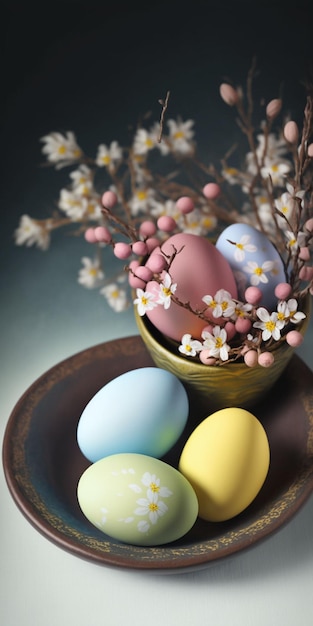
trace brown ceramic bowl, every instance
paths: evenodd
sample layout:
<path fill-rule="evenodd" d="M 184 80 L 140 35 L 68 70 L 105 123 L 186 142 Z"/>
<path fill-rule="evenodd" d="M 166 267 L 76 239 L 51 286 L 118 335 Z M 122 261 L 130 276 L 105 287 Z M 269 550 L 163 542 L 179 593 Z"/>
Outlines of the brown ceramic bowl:
<path fill-rule="evenodd" d="M 76 439 L 76 430 L 79 418 L 86 404 L 102 386 L 126 371 L 154 364 L 141 338 L 137 336 L 101 344 L 79 353 L 53 367 L 34 382 L 17 403 L 8 421 L 3 442 L 3 466 L 9 490 L 16 504 L 24 516 L 40 533 L 57 546 L 76 556 L 100 565 L 159 573 L 176 573 L 206 567 L 254 546 L 276 531 L 293 517 L 311 494 L 313 487 L 313 374 L 298 357 L 293 356 L 282 378 L 272 387 L 271 402 L 263 401 L 254 406 L 254 413 L 266 428 L 271 450 L 271 465 L 266 481 L 254 502 L 240 515 L 224 523 L 209 523 L 198 519 L 192 529 L 183 537 L 174 543 L 152 548 L 127 545 L 110 538 L 91 525 L 81 512 L 76 497 L 77 482 L 88 463 L 79 450 Z M 164 460 L 176 467 L 183 446 L 199 415 L 197 402 L 191 404 L 188 423 L 183 435 Z"/>

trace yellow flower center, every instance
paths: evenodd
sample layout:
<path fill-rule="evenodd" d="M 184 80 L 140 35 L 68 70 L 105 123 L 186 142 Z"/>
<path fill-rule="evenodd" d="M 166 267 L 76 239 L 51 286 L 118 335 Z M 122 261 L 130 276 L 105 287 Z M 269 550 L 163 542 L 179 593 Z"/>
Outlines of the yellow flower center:
<path fill-rule="evenodd" d="M 82 154 L 80 149 L 75 149 L 73 153 L 73 154 L 75 158 L 79 158 L 81 155 Z"/>
<path fill-rule="evenodd" d="M 162 289 L 165 296 L 170 296 L 171 294 L 171 292 L 170 288 L 163 286 Z"/>
<path fill-rule="evenodd" d="M 64 155 L 66 152 L 66 148 L 63 144 L 58 147 L 58 152 L 60 155 Z"/>
<path fill-rule="evenodd" d="M 150 487 L 151 491 L 155 493 L 158 492 L 159 492 L 160 489 L 158 485 L 157 484 L 152 482 L 151 484 L 150 482 Z"/>
<path fill-rule="evenodd" d="M 217 303 L 213 298 L 209 305 L 211 309 L 212 308 L 214 309 L 217 305 Z"/>
<path fill-rule="evenodd" d="M 103 155 L 101 159 L 104 165 L 109 165 L 111 161 L 111 158 L 107 155 Z"/>
<path fill-rule="evenodd" d="M 117 289 L 113 290 L 112 290 L 110 294 L 111 297 L 114 298 L 118 298 L 119 294 L 119 290 Z"/>
<path fill-rule="evenodd" d="M 275 328 L 275 323 L 271 320 L 270 320 L 265 323 L 265 326 L 268 331 L 273 332 Z"/>
<path fill-rule="evenodd" d="M 278 319 L 283 321 L 284 319 L 285 321 L 285 314 L 284 316 L 283 312 L 278 312 L 278 316 L 277 314 Z"/>
<path fill-rule="evenodd" d="M 237 317 L 244 317 L 244 312 L 239 308 L 235 308 L 235 313 Z"/>
<path fill-rule="evenodd" d="M 228 302 L 227 301 L 223 301 L 221 304 L 222 310 L 224 311 L 226 310 L 228 306 Z"/>
<path fill-rule="evenodd" d="M 144 190 L 139 190 L 141 191 L 137 191 L 137 196 L 138 200 L 142 201 L 146 199 L 147 197 L 147 192 Z"/>
<path fill-rule="evenodd" d="M 150 511 L 155 512 L 158 510 L 158 505 L 155 503 L 150 503 L 149 506 Z"/>
<path fill-rule="evenodd" d="M 244 248 L 243 244 L 239 243 L 236 243 L 236 247 L 241 250 L 245 249 Z"/>
<path fill-rule="evenodd" d="M 174 139 L 180 139 L 184 138 L 184 134 L 183 131 L 177 131 L 174 135 Z"/>
<path fill-rule="evenodd" d="M 94 277 L 97 276 L 97 269 L 95 268 L 90 268 L 89 270 L 89 274 Z"/>
<path fill-rule="evenodd" d="M 225 169 L 226 173 L 230 175 L 230 176 L 237 175 L 238 171 L 236 168 L 234 168 L 230 167 Z"/>
<path fill-rule="evenodd" d="M 150 139 L 152 138 L 147 138 L 145 141 L 145 146 L 146 144 L 147 148 L 152 148 L 153 146 L 154 145 L 152 140 Z"/>
<path fill-rule="evenodd" d="M 254 272 L 257 276 L 261 276 L 263 273 L 263 271 L 261 267 L 256 267 L 258 268 L 255 268 Z"/>
<path fill-rule="evenodd" d="M 221 338 L 222 337 L 217 337 L 215 341 L 215 347 L 218 349 L 222 348 L 223 344 L 223 342 Z"/>
<path fill-rule="evenodd" d="M 271 170 L 274 172 L 278 172 L 278 165 L 272 165 Z"/>

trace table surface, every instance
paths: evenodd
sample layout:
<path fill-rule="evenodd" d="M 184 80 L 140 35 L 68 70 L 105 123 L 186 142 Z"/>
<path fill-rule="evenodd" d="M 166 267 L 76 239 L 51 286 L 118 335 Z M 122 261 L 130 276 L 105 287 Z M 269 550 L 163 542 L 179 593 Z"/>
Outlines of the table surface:
<path fill-rule="evenodd" d="M 8 149 L 2 188 L 5 225 L 1 230 L 1 306 L 0 310 L 1 352 L 1 441 L 10 414 L 16 402 L 33 381 L 54 364 L 83 349 L 116 338 L 138 334 L 132 311 L 117 315 L 107 308 L 102 297 L 79 286 L 76 277 L 81 255 L 79 240 L 57 234 L 49 252 L 15 247 L 12 236 L 21 214 L 42 215 L 48 212 L 59 191 L 57 174 L 38 167 L 41 160 L 39 137 L 53 130 L 79 130 L 82 138 L 93 147 L 100 136 L 116 139 L 120 129 L 140 111 L 144 110 L 151 100 L 161 96 L 174 83 L 174 104 L 178 109 L 184 95 L 184 115 L 199 115 L 202 122 L 211 97 L 209 84 L 239 67 L 242 75 L 248 66 L 253 40 L 252 23 L 245 41 L 241 38 L 236 46 L 230 45 L 231 19 L 226 22 L 229 30 L 217 29 L 223 39 L 218 65 L 215 56 L 218 35 L 211 19 L 206 38 L 196 38 L 197 28 L 201 28 L 201 8 L 206 4 L 200 2 L 197 26 L 188 20 L 191 46 L 187 52 L 182 35 L 178 42 L 171 37 L 175 30 L 175 13 L 167 27 L 165 4 L 161 0 L 156 13 L 147 9 L 145 16 L 145 31 L 140 31 L 142 13 L 137 10 L 129 31 L 127 11 L 124 21 L 118 17 L 118 8 L 109 15 L 95 3 L 89 4 L 95 18 L 74 22 L 75 3 L 66 2 L 62 9 L 48 10 L 48 18 L 41 14 L 37 42 L 31 22 L 36 10 L 30 12 L 25 33 L 23 6 L 13 2 L 20 12 L 8 11 L 9 61 L 6 122 L 2 132 Z M 313 616 L 312 592 L 313 584 L 313 496 L 293 519 L 277 533 L 249 550 L 199 571 L 181 574 L 157 575 L 102 567 L 80 559 L 58 548 L 37 532 L 22 515 L 11 498 L 1 470 L 0 481 L 0 551 L 1 557 L 0 616 L 3 626 L 107 625 L 118 626 L 127 621 L 138 626 L 174 625 L 189 626 L 202 622 L 222 626 L 307 626 Z M 307 3 L 300 1 L 296 18 L 304 36 L 294 53 L 296 61 L 307 54 L 305 10 Z M 297 352 L 313 370 L 313 325 L 312 320 L 304 344 Z M 207 65 L 206 78 L 198 83 L 191 60 L 193 49 L 203 68 Z M 148 32 L 154 20 L 166 32 L 158 44 Z M 134 52 L 127 66 L 125 52 L 123 65 L 120 47 L 125 38 Z M 279 81 L 279 71 L 273 69 L 268 50 L 265 65 L 273 82 Z M 147 56 L 140 56 L 138 38 L 140 32 Z M 281 56 L 283 76 L 287 76 L 288 59 Z M 193 80 L 192 94 L 183 81 Z M 181 9 L 177 9 L 177 18 L 182 32 Z M 290 64 L 289 75 L 297 76 L 297 71 Z M 44 46 L 47 23 L 49 27 L 48 43 Z M 90 27 L 99 19 L 102 28 Z M 276 11 L 276 34 L 280 15 Z M 56 29 L 59 35 L 53 39 L 51 32 Z M 38 54 L 38 46 L 43 46 L 43 55 Z M 128 109 L 125 105 L 125 90 L 128 96 Z M 96 63 L 91 61 L 91 47 Z M 261 42 L 261 29 L 256 31 Z"/>

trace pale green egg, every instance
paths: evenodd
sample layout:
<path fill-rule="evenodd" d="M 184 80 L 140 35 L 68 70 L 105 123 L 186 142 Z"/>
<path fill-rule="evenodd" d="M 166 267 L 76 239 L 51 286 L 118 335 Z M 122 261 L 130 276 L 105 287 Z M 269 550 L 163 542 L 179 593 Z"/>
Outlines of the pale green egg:
<path fill-rule="evenodd" d="M 187 479 L 173 467 L 158 459 L 145 455 L 130 453 L 123 453 L 105 457 L 88 467 L 80 478 L 77 489 L 78 502 L 84 514 L 91 523 L 109 536 L 125 543 L 144 546 L 152 546 L 170 543 L 185 535 L 195 523 L 198 513 L 198 501 L 194 490 Z"/>

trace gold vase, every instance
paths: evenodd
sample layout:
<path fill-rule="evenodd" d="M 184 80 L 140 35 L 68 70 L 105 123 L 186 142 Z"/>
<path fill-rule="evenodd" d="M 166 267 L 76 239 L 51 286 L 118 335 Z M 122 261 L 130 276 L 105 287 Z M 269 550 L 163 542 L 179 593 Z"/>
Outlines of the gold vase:
<path fill-rule="evenodd" d="M 195 401 L 204 417 L 216 410 L 232 406 L 246 408 L 253 407 L 270 390 L 279 378 L 288 364 L 294 353 L 294 349 L 284 341 L 271 348 L 275 358 L 273 365 L 267 368 L 258 365 L 252 368 L 247 367 L 244 362 L 233 362 L 224 364 L 220 366 L 208 366 L 193 358 L 181 356 L 178 350 L 178 344 L 168 339 L 153 326 L 146 316 L 140 317 L 135 309 L 135 317 L 139 332 L 156 366 L 170 371 L 182 381 L 189 395 L 191 402 Z M 304 335 L 309 324 L 311 304 L 311 298 L 308 294 L 300 308 L 307 315 L 302 323 L 294 327 Z"/>

